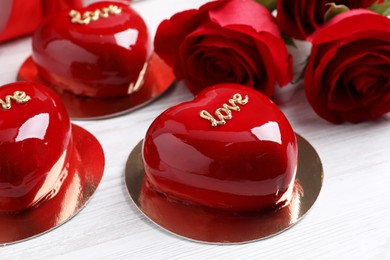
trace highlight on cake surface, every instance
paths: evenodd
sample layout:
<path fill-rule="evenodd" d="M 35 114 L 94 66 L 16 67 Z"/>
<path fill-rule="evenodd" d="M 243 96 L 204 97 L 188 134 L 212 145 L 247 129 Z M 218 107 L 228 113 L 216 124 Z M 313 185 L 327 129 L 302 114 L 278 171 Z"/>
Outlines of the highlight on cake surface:
<path fill-rule="evenodd" d="M 61 91 L 65 91 L 81 96 L 95 98 L 110 98 L 125 97 L 137 91 L 143 87 L 146 75 L 152 55 L 152 44 L 148 29 L 142 17 L 128 5 L 122 2 L 100 1 L 86 7 L 65 11 L 53 16 L 40 25 L 33 35 L 32 46 L 33 51 L 32 58 L 38 70 L 39 78 L 46 84 L 52 86 Z"/>
<path fill-rule="evenodd" d="M 0 112 L 0 214 L 17 213 L 39 205 L 41 203 L 54 197 L 60 189 L 62 183 L 68 175 L 69 161 L 73 148 L 72 141 L 70 120 L 64 108 L 55 95 L 49 90 L 35 83 L 18 82 L 6 85 L 0 88 L 1 105 Z"/>
<path fill-rule="evenodd" d="M 163 194 L 169 198 L 188 204 L 229 211 L 259 211 L 278 208 L 288 204 L 293 191 L 297 165 L 297 146 L 295 134 L 288 120 L 275 104 L 265 96 L 253 89 L 236 84 L 227 83 L 214 86 L 203 91 L 192 101 L 183 103 L 170 108 L 157 117 L 148 129 L 143 146 L 143 159 L 145 171 L 145 180 L 149 188 Z"/>

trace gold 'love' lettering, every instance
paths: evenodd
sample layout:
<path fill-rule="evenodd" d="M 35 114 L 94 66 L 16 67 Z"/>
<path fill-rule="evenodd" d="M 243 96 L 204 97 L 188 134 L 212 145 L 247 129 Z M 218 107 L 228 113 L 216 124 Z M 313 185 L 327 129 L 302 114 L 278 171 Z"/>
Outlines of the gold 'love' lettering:
<path fill-rule="evenodd" d="M 224 104 L 223 103 L 222 108 L 218 108 L 215 112 L 216 117 L 220 120 L 218 120 L 206 110 L 202 110 L 200 113 L 200 117 L 202 118 L 210 121 L 213 127 L 226 124 L 226 120 L 232 118 L 232 110 L 235 111 L 240 111 L 240 107 L 236 104 L 244 105 L 248 103 L 249 99 L 247 94 L 243 100 L 242 96 L 239 94 L 234 94 L 232 98 L 228 100 L 228 104 Z"/>
<path fill-rule="evenodd" d="M 72 23 L 76 23 L 84 25 L 88 24 L 92 21 L 96 21 L 100 18 L 108 18 L 110 14 L 115 15 L 119 14 L 123 11 L 122 10 L 121 8 L 115 5 L 110 5 L 107 7 L 105 7 L 99 10 L 99 9 L 92 12 L 88 11 L 82 14 L 78 11 L 74 10 L 69 11 L 69 15 L 72 19 L 71 20 Z"/>
<path fill-rule="evenodd" d="M 21 91 L 16 91 L 12 94 L 14 95 L 7 95 L 5 98 L 5 100 L 0 99 L 0 104 L 2 109 L 7 110 L 11 108 L 11 100 L 13 100 L 17 103 L 19 104 L 24 103 L 30 100 L 31 99 L 25 92 Z"/>

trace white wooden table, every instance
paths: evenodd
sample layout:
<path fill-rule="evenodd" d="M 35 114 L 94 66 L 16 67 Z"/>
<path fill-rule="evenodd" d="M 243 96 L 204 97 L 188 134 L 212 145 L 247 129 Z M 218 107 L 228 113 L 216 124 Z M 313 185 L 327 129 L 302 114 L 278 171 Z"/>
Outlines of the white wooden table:
<path fill-rule="evenodd" d="M 324 121 L 315 115 L 306 101 L 303 90 L 299 87 L 294 91 L 290 91 L 288 97 L 281 107 L 297 132 L 305 137 L 317 150 L 322 160 L 325 173 L 324 185 L 318 200 L 305 219 L 289 230 L 277 236 L 250 244 L 222 246 L 201 244 L 177 238 L 158 228 L 141 214 L 128 196 L 124 181 L 125 164 L 130 151 L 143 138 L 148 127 L 155 117 L 170 106 L 193 98 L 182 83 L 177 85 L 155 102 L 134 112 L 118 117 L 104 120 L 75 122 L 93 133 L 102 144 L 106 157 L 106 166 L 104 176 L 96 193 L 87 206 L 75 217 L 55 230 L 34 239 L 0 249 L 0 259 L 46 259 L 50 258 L 77 259 L 286 259 L 390 259 L 390 115 L 377 121 L 358 124 L 333 125 Z M 134 7 L 145 19 L 153 36 L 159 21 L 169 17 L 176 12 L 201 5 L 206 0 L 149 0 L 135 3 Z M 15 81 L 17 71 L 22 62 L 31 54 L 31 38 L 24 38 L 0 45 L 0 85 Z"/>

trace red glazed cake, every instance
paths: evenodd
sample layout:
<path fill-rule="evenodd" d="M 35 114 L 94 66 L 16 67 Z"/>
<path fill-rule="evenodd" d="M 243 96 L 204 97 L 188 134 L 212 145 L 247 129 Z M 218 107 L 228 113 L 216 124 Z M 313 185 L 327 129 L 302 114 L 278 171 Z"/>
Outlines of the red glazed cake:
<path fill-rule="evenodd" d="M 180 104 L 165 111 L 153 122 L 148 130 L 144 141 L 143 152 L 146 185 L 151 189 L 163 194 L 169 198 L 183 203 L 230 211 L 259 211 L 278 208 L 288 204 L 293 190 L 297 166 L 297 146 L 295 134 L 287 119 L 274 103 L 262 94 L 252 89 L 236 84 L 221 84 L 202 91 L 193 101 Z"/>
<path fill-rule="evenodd" d="M 47 83 L 61 90 L 69 91 L 77 95 L 101 98 L 110 98 L 126 96 L 136 91 L 142 87 L 145 74 L 148 68 L 148 64 L 152 51 L 151 43 L 146 25 L 141 17 L 125 3 L 104 1 L 95 3 L 85 8 L 64 12 L 50 17 L 37 29 L 33 36 L 33 53 L 32 57 L 38 69 L 40 78 Z"/>
<path fill-rule="evenodd" d="M 33 207 L 55 196 L 68 173 L 69 161 L 72 150 L 71 124 L 68 116 L 64 108 L 52 91 L 35 83 L 13 83 L 0 88 L 0 208 L 0 213 L 16 213 Z"/>

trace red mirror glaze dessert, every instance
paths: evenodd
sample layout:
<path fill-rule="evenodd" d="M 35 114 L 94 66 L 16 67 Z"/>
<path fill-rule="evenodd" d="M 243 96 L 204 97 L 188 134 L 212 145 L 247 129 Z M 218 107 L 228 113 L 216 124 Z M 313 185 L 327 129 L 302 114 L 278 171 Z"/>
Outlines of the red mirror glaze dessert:
<path fill-rule="evenodd" d="M 35 83 L 13 83 L 0 88 L 0 208 L 0 213 L 13 213 L 25 210 L 55 196 L 67 175 L 68 163 L 72 148 L 71 127 L 68 115 L 56 96 L 49 90 Z"/>
<path fill-rule="evenodd" d="M 33 59 L 38 68 L 39 76 L 48 83 L 58 88 L 83 96 L 103 98 L 109 98 L 129 95 L 142 87 L 143 82 L 151 52 L 151 44 L 146 25 L 141 17 L 126 4 L 118 2 L 104 2 L 95 3 L 85 8 L 65 12 L 49 17 L 36 31 L 33 36 Z"/>
<path fill-rule="evenodd" d="M 180 104 L 165 111 L 152 123 L 146 134 L 143 150 L 143 158 L 147 185 L 152 189 L 165 194 L 169 198 L 181 201 L 185 203 L 232 211 L 258 211 L 280 207 L 288 203 L 293 189 L 297 165 L 297 147 L 295 135 L 290 124 L 284 115 L 273 102 L 257 91 L 237 84 L 221 84 L 202 91 L 193 101 Z"/>

